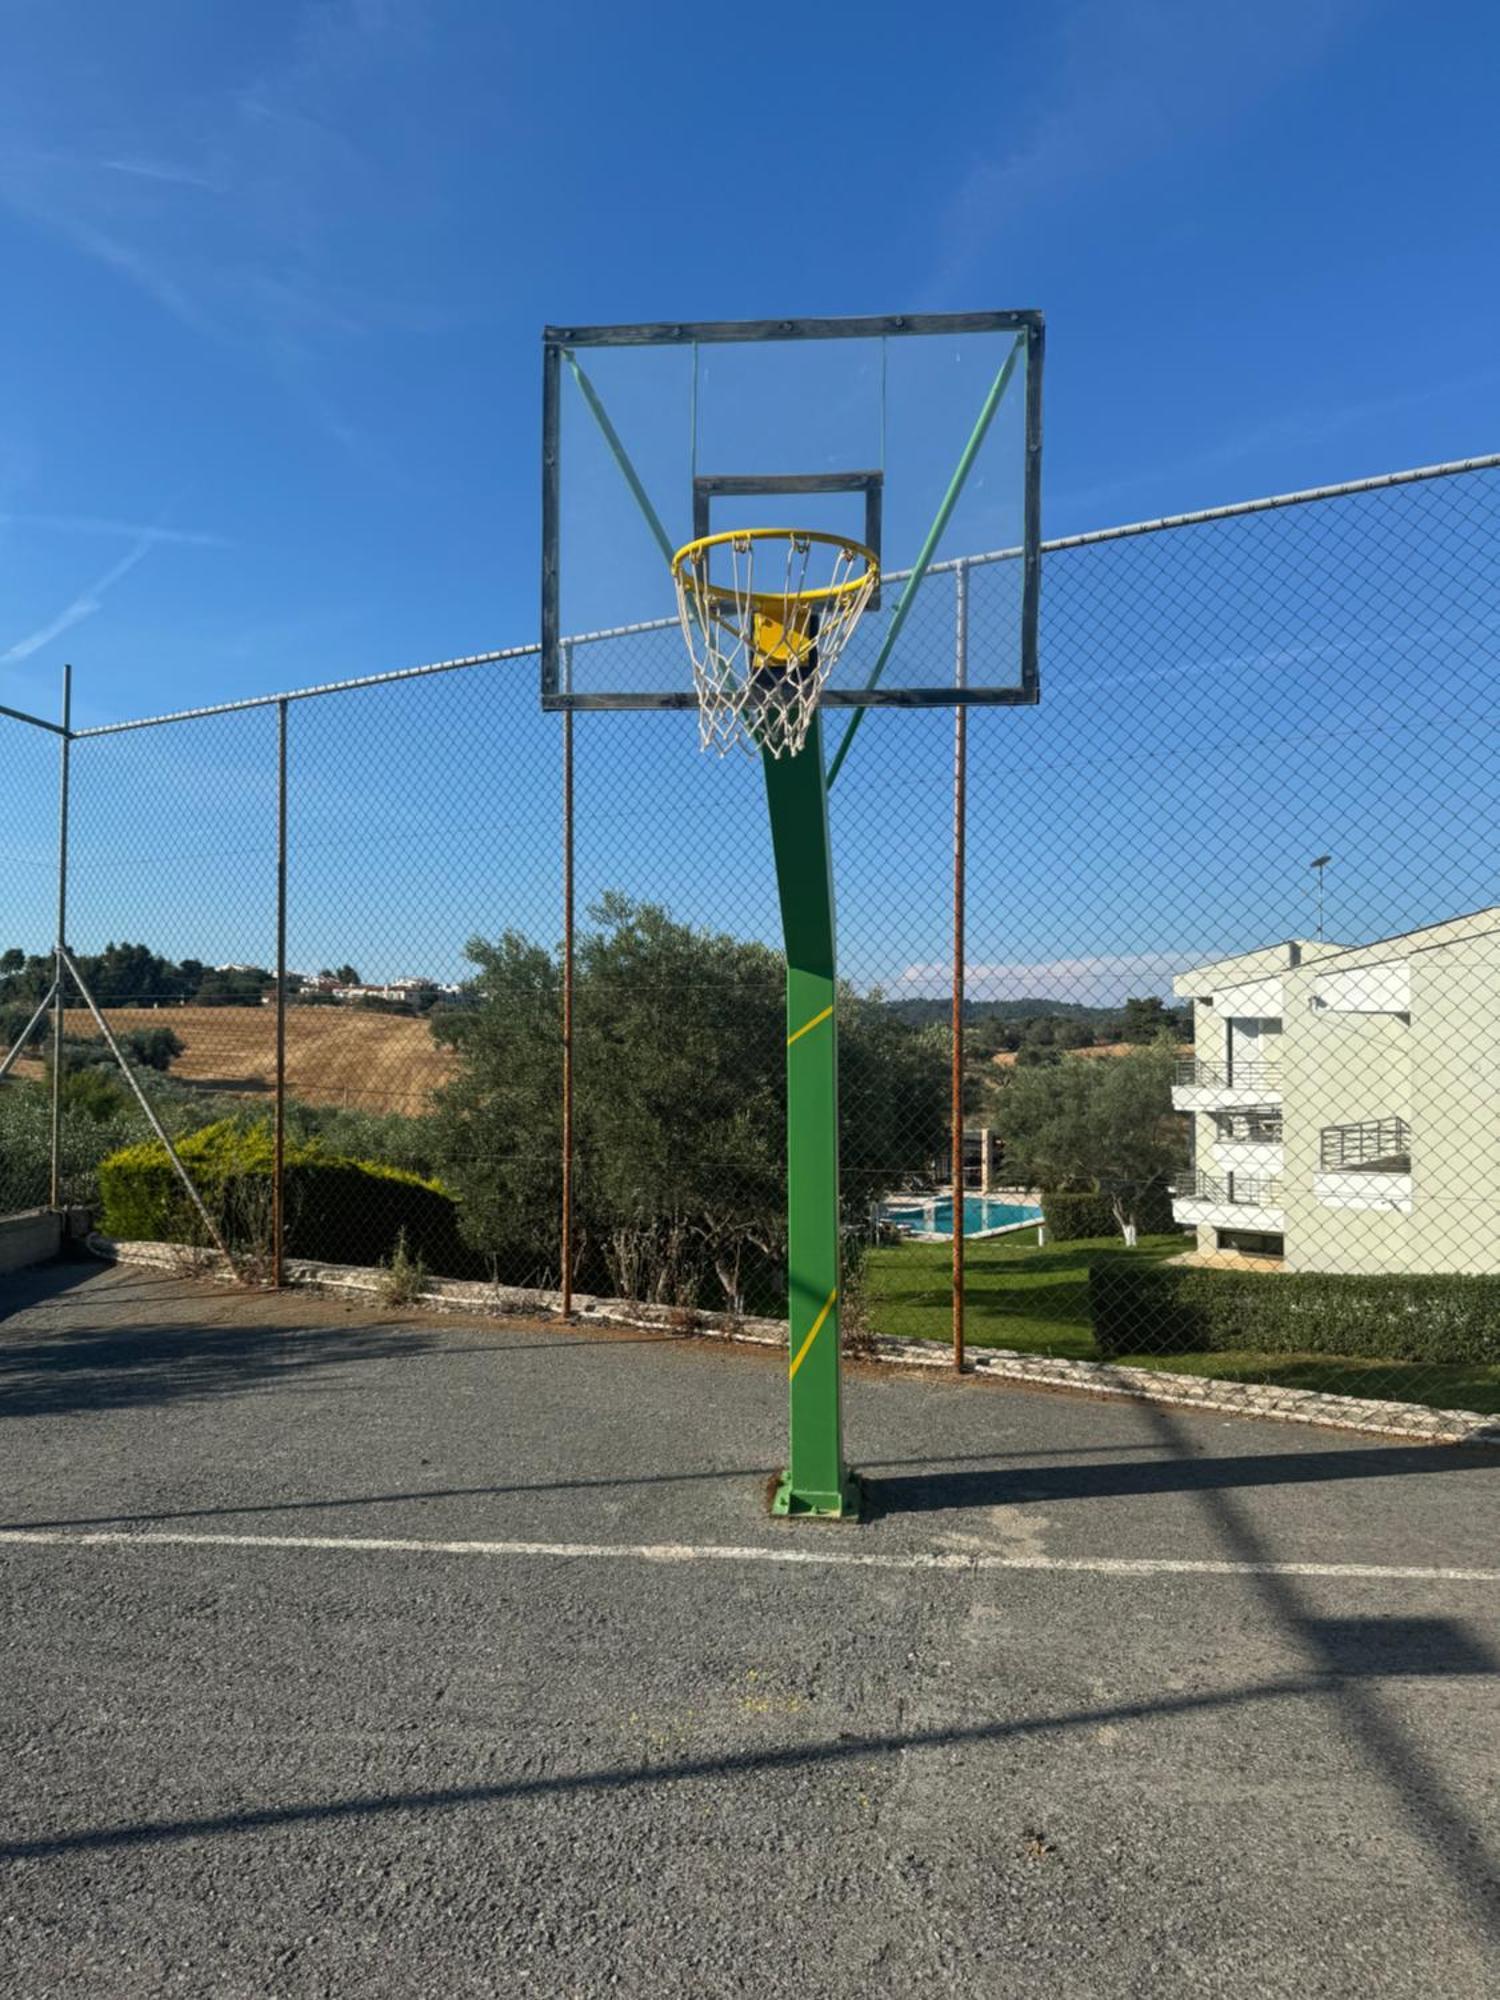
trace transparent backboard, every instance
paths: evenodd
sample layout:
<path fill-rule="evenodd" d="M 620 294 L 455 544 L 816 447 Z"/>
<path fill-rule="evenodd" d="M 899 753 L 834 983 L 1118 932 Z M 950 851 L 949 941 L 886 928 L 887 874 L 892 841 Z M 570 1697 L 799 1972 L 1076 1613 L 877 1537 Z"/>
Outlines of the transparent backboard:
<path fill-rule="evenodd" d="M 692 708 L 696 701 L 670 573 L 671 554 L 698 536 L 744 527 L 803 528 L 846 536 L 876 549 L 883 583 L 823 690 L 825 707 L 1023 703 L 1037 700 L 1042 316 L 1018 311 L 900 317 L 545 329 L 544 354 L 542 694 L 547 709 Z"/>

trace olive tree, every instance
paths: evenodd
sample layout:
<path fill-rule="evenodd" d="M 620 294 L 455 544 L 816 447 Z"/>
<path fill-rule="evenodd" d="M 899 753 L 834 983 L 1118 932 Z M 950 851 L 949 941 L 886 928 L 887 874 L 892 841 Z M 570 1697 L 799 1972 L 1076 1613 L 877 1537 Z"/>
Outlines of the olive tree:
<path fill-rule="evenodd" d="M 667 1303 L 780 1304 L 785 1283 L 785 1013 L 783 960 L 763 944 L 684 924 L 659 907 L 610 894 L 593 909 L 575 947 L 575 1279 L 586 1286 Z M 512 933 L 493 944 L 473 940 L 469 1006 L 433 1018 L 433 1033 L 455 1051 L 456 1076 L 437 1098 L 442 1177 L 461 1199 L 465 1234 L 518 1283 L 558 1273 L 560 1186 L 561 972 L 556 954 Z M 880 999 L 841 995 L 842 1153 L 851 1213 L 923 1168 L 943 1142 L 948 1062 L 943 1037 L 904 1026 Z"/>
<path fill-rule="evenodd" d="M 1174 1054 L 1169 1040 L 1113 1057 L 1069 1056 L 1050 1066 L 1017 1067 L 996 1100 L 994 1119 L 1005 1143 L 1007 1159 L 1040 1188 L 1088 1187 L 1106 1196 L 1127 1244 L 1135 1246 L 1143 1208 L 1152 1194 L 1160 1198 L 1185 1156 L 1185 1126 L 1170 1104 Z"/>

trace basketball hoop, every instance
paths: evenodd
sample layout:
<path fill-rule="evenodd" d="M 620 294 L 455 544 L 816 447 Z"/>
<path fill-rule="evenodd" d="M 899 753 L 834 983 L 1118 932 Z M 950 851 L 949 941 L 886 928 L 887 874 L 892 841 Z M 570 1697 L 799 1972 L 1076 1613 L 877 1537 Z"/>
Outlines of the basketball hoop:
<path fill-rule="evenodd" d="M 703 537 L 681 548 L 671 561 L 680 619 L 691 658 L 699 701 L 701 746 L 725 752 L 733 744 L 777 757 L 798 752 L 805 740 L 823 688 L 879 582 L 878 557 L 863 544 L 832 534 L 779 528 L 736 530 Z"/>

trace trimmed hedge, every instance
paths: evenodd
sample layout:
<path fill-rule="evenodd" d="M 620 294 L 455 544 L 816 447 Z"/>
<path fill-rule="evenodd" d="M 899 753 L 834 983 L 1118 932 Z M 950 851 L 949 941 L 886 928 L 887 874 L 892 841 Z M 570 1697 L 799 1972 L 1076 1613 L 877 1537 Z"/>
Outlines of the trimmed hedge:
<path fill-rule="evenodd" d="M 285 1218 L 287 1253 L 316 1260 L 372 1266 L 391 1256 L 403 1229 L 408 1252 L 436 1276 L 484 1276 L 483 1262 L 459 1235 L 457 1202 L 437 1183 L 402 1169 L 328 1152 L 317 1140 L 288 1140 L 285 1152 Z M 273 1136 L 266 1124 L 245 1128 L 225 1119 L 177 1141 L 177 1150 L 215 1222 L 233 1247 L 264 1250 L 269 1238 L 273 1153 Z M 99 1164 L 104 1232 L 122 1239 L 203 1243 L 204 1229 L 163 1147 L 155 1140 L 118 1150 Z"/>
<path fill-rule="evenodd" d="M 1500 1362 L 1500 1275 L 1362 1275 L 1214 1270 L 1155 1264 L 1122 1257 L 1101 1259 L 1089 1268 L 1089 1297 L 1095 1342 L 1102 1356 L 1247 1350 L 1270 1353 L 1311 1353 L 1440 1364 Z"/>
<path fill-rule="evenodd" d="M 1108 1196 L 1098 1191 L 1073 1192 L 1043 1191 L 1041 1198 L 1044 1219 L 1050 1239 L 1057 1243 L 1100 1237 L 1119 1236 L 1121 1232 Z M 1165 1186 L 1150 1189 L 1141 1199 L 1137 1212 L 1138 1225 L 1142 1234 L 1169 1233 L 1175 1228 L 1170 1191 Z"/>

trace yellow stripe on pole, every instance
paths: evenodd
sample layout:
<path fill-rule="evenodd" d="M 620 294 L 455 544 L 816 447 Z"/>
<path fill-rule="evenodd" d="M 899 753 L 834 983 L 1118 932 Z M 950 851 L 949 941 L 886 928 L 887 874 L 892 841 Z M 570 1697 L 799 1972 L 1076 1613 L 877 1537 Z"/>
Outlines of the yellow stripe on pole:
<path fill-rule="evenodd" d="M 789 1379 L 794 1379 L 796 1375 L 834 1306 L 837 1295 L 836 1287 L 830 1294 L 797 1354 L 790 1364 Z"/>
<path fill-rule="evenodd" d="M 833 1005 L 829 1005 L 787 1038 L 787 1046 L 790 1046 L 830 1017 L 834 1011 Z"/>

